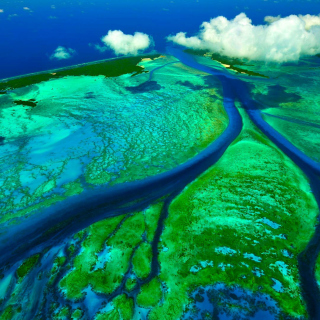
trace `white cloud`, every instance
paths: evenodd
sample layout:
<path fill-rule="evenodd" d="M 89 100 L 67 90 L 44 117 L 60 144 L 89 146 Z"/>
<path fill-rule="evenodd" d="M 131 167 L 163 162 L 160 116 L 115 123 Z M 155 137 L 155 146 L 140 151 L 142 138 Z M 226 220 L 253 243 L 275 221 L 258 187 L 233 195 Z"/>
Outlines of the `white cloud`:
<path fill-rule="evenodd" d="M 94 48 L 102 53 L 108 50 L 109 50 L 109 48 L 105 46 L 98 44 L 93 44 L 89 43 L 90 48 L 91 47 L 95 47 Z"/>
<path fill-rule="evenodd" d="M 299 15 L 299 18 L 303 20 L 305 23 L 305 28 L 306 30 L 310 30 L 313 26 L 320 26 L 320 15 L 316 16 L 308 14 L 306 15 Z"/>
<path fill-rule="evenodd" d="M 72 58 L 76 52 L 76 51 L 70 48 L 66 48 L 62 46 L 58 46 L 56 50 L 54 52 L 50 57 L 50 59 L 52 59 L 63 60 Z"/>
<path fill-rule="evenodd" d="M 264 19 L 264 21 L 270 24 L 281 19 L 281 16 L 279 15 L 277 16 L 266 16 Z"/>
<path fill-rule="evenodd" d="M 0 9 L 0 13 L 3 13 L 5 11 L 2 9 Z"/>
<path fill-rule="evenodd" d="M 140 52 L 146 50 L 152 43 L 152 39 L 146 34 L 138 32 L 135 32 L 134 35 L 128 35 L 119 30 L 109 30 L 107 35 L 101 39 L 106 46 L 114 51 L 116 55 L 136 55 Z M 99 50 L 102 51 L 101 47 L 95 47 Z"/>
<path fill-rule="evenodd" d="M 222 16 L 210 20 L 210 22 L 203 22 L 199 32 L 196 36 L 190 37 L 186 37 L 186 33 L 181 32 L 167 38 L 168 40 L 187 47 L 195 49 L 203 49 L 231 57 L 238 58 L 246 58 L 254 60 L 271 61 L 279 62 L 296 61 L 302 56 L 309 55 L 314 55 L 320 53 L 320 16 L 313 16 L 309 15 L 301 16 L 291 15 L 285 18 L 275 17 L 266 17 L 267 25 L 253 25 L 251 20 L 243 12 L 230 21 Z"/>
<path fill-rule="evenodd" d="M 12 14 L 7 16 L 9 17 L 6 19 L 11 20 L 11 18 L 18 17 L 18 14 Z"/>
<path fill-rule="evenodd" d="M 317 16 L 308 14 L 306 15 L 299 15 L 298 17 L 304 21 L 305 23 L 305 28 L 306 30 L 310 30 L 312 26 L 320 26 L 320 15 Z M 264 19 L 264 21 L 271 24 L 272 23 L 281 19 L 281 16 L 279 15 L 277 16 L 266 16 Z"/>
<path fill-rule="evenodd" d="M 29 11 L 30 11 L 30 8 L 28 7 L 23 7 L 24 10 Z"/>

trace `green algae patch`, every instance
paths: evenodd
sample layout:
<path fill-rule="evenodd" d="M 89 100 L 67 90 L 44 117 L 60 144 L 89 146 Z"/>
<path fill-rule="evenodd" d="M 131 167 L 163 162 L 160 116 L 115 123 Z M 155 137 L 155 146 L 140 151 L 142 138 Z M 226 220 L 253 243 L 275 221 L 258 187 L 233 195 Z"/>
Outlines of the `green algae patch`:
<path fill-rule="evenodd" d="M 54 320 L 66 320 L 70 319 L 71 313 L 70 307 L 66 306 L 63 307 L 57 311 L 58 312 L 54 314 L 53 317 Z"/>
<path fill-rule="evenodd" d="M 15 218 L 26 217 L 30 214 L 35 212 L 39 210 L 50 206 L 67 198 L 59 195 L 55 195 L 50 198 L 48 198 L 39 203 L 35 204 L 30 207 L 20 210 L 17 212 L 13 214 L 9 215 L 3 215 L 0 219 L 0 223 L 4 223 L 11 220 L 14 220 Z"/>
<path fill-rule="evenodd" d="M 40 254 L 36 254 L 28 258 L 21 264 L 17 270 L 17 274 L 20 279 L 23 279 L 34 267 L 38 262 L 40 257 Z"/>
<path fill-rule="evenodd" d="M 136 75 L 145 71 L 142 67 L 136 65 L 141 61 L 142 57 L 140 56 L 138 57 L 133 57 L 117 59 L 100 62 L 93 63 L 81 66 L 70 67 L 69 69 L 63 70 L 57 70 L 51 73 L 41 73 L 27 76 L 6 81 L 7 82 L 0 82 L 0 90 L 4 90 L 20 88 L 46 81 L 67 76 L 97 76 L 102 75 L 106 77 L 116 77 L 120 76 L 124 74 L 129 74 L 133 73 Z M 155 58 L 159 55 L 150 55 L 151 58 Z"/>
<path fill-rule="evenodd" d="M 83 251 L 79 255 L 75 257 L 74 263 L 74 267 L 71 272 L 66 275 L 60 282 L 60 288 L 64 290 L 67 299 L 80 299 L 83 295 L 82 290 L 92 283 L 90 281 L 94 282 L 92 270 L 97 260 L 96 254 L 102 250 L 106 240 L 109 236 L 112 233 L 123 218 L 121 215 L 117 217 L 100 221 L 92 225 L 88 229 L 88 235 L 82 244 Z"/>
<path fill-rule="evenodd" d="M 113 299 L 112 301 L 112 305 L 113 309 L 109 311 L 105 312 L 98 312 L 95 317 L 94 319 L 97 320 L 129 320 L 133 319 L 134 309 L 134 301 L 131 297 L 130 299 L 126 294 L 121 294 Z"/>
<path fill-rule="evenodd" d="M 68 247 L 67 251 L 70 257 L 71 256 L 74 254 L 75 250 L 76 249 L 74 244 L 72 244 Z"/>
<path fill-rule="evenodd" d="M 54 262 L 55 265 L 57 265 L 57 267 L 61 267 L 66 261 L 66 257 L 64 256 L 60 256 L 56 258 Z"/>
<path fill-rule="evenodd" d="M 107 312 L 101 312 L 103 313 L 98 312 L 95 317 L 94 320 L 122 320 L 119 313 L 116 309 L 114 309 Z"/>
<path fill-rule="evenodd" d="M 74 240 L 79 241 L 83 239 L 86 234 L 86 230 L 84 229 L 85 230 L 81 230 L 74 235 L 73 238 Z"/>
<path fill-rule="evenodd" d="M 127 295 L 126 294 L 122 294 L 118 296 L 112 301 L 112 302 L 115 308 L 119 313 L 122 319 L 125 320 L 131 320 L 133 317 L 133 310 L 134 302 L 132 298 L 127 297 Z"/>
<path fill-rule="evenodd" d="M 155 232 L 157 227 L 157 223 L 159 219 L 163 206 L 163 202 L 159 202 L 159 203 L 154 204 L 148 208 L 144 211 L 146 227 L 147 237 L 147 241 L 151 242 L 153 240 Z"/>
<path fill-rule="evenodd" d="M 146 278 L 149 274 L 151 270 L 152 251 L 151 247 L 152 246 L 148 243 L 143 242 L 139 247 L 134 254 L 132 263 L 133 265 L 133 270 L 138 278 L 142 279 Z"/>
<path fill-rule="evenodd" d="M 26 101 L 22 100 L 16 100 L 13 102 L 17 105 L 27 106 L 32 107 L 36 107 L 37 103 L 38 102 L 34 102 L 34 99 L 31 99 Z"/>
<path fill-rule="evenodd" d="M 110 256 L 108 261 L 106 264 L 104 269 L 99 269 L 93 273 L 92 272 L 93 278 L 92 284 L 94 284 L 93 288 L 98 292 L 109 294 L 111 293 L 120 285 L 124 275 L 128 270 L 130 261 L 135 249 L 142 241 L 142 235 L 145 230 L 144 219 L 142 213 L 136 213 L 125 221 L 117 232 L 107 241 L 107 245 L 111 247 Z"/>
<path fill-rule="evenodd" d="M 66 184 L 62 187 L 66 190 L 65 195 L 67 197 L 68 197 L 82 193 L 84 189 L 83 188 L 81 183 L 79 179 L 75 181 Z"/>
<path fill-rule="evenodd" d="M 320 255 L 319 255 L 316 262 L 315 269 L 315 277 L 319 287 L 320 285 Z"/>
<path fill-rule="evenodd" d="M 70 300 L 80 300 L 83 296 L 83 290 L 90 285 L 95 292 L 107 294 L 111 294 L 121 283 L 130 266 L 130 261 L 132 264 L 132 270 L 136 276 L 142 279 L 147 277 L 151 270 L 152 251 L 150 243 L 153 239 L 159 217 L 163 205 L 162 201 L 151 205 L 143 211 L 124 216 L 120 216 L 99 221 L 80 233 L 76 238 L 81 244 L 81 249 L 79 254 L 74 257 L 73 263 L 73 267 L 69 273 L 60 281 L 59 286 L 66 298 Z M 127 279 L 125 286 L 128 291 L 132 290 L 136 285 L 137 279 L 133 276 Z M 54 270 L 59 270 L 58 264 L 63 263 L 63 256 L 55 259 Z M 75 247 L 73 243 L 73 252 Z"/>
<path fill-rule="evenodd" d="M 230 285 L 237 285 L 253 292 L 261 292 L 267 294 L 276 301 L 283 312 L 295 317 L 306 316 L 306 309 L 301 295 L 297 262 L 297 256 L 303 250 L 314 233 L 318 209 L 307 179 L 299 169 L 281 152 L 261 134 L 241 111 L 245 123 L 241 134 L 216 164 L 187 187 L 172 203 L 169 208 L 169 215 L 165 223 L 165 229 L 161 237 L 163 246 L 168 250 L 160 252 L 159 257 L 161 267 L 160 280 L 169 288 L 164 295 L 163 304 L 151 310 L 150 319 L 180 318 L 189 300 L 189 295 L 194 288 L 220 282 Z M 279 290 L 272 279 L 276 280 L 282 285 Z M 289 252 L 290 256 L 283 253 Z"/>
<path fill-rule="evenodd" d="M 80 299 L 83 295 L 82 290 L 91 284 L 93 290 L 97 292 L 109 294 L 113 292 L 120 284 L 124 275 L 129 267 L 129 262 L 136 246 L 142 241 L 142 235 L 145 229 L 143 213 L 137 213 L 132 216 L 125 219 L 121 216 L 101 221 L 89 227 L 89 234 L 82 244 L 82 251 L 79 255 L 75 257 L 72 271 L 63 278 L 60 283 L 60 287 L 65 294 L 67 299 Z M 100 263 L 98 255 L 104 250 L 108 250 L 108 258 Z"/>
<path fill-rule="evenodd" d="M 128 278 L 125 284 L 125 289 L 128 291 L 130 291 L 134 289 L 137 283 L 137 279 L 135 278 Z"/>
<path fill-rule="evenodd" d="M 158 305 L 161 299 L 162 295 L 161 285 L 158 279 L 159 278 L 153 278 L 149 283 L 145 284 L 141 287 L 140 291 L 137 297 L 137 301 L 138 305 L 144 308 L 149 308 L 154 307 Z"/>
<path fill-rule="evenodd" d="M 83 311 L 81 309 L 77 309 L 73 311 L 71 315 L 71 319 L 73 320 L 77 320 L 81 319 L 82 315 L 83 315 Z"/>
<path fill-rule="evenodd" d="M 62 266 L 66 263 L 67 259 L 65 256 L 58 256 L 60 257 L 56 257 L 53 263 L 53 268 L 52 266 L 50 278 L 48 284 L 50 285 L 54 284 L 53 283 L 56 279 L 60 271 Z"/>
<path fill-rule="evenodd" d="M 86 167 L 85 176 L 86 182 L 96 185 L 106 184 L 110 182 L 113 175 L 107 172 L 109 171 L 105 170 L 101 170 L 101 164 L 105 163 L 108 164 L 113 163 L 111 164 L 116 164 L 116 158 L 109 154 L 105 152 L 97 157 L 93 158 L 89 165 Z"/>
<path fill-rule="evenodd" d="M 21 308 L 15 308 L 14 306 L 10 305 L 8 306 L 7 306 L 1 314 L 0 316 L 0 320 L 10 320 L 14 319 L 14 318 L 17 314 L 21 312 Z"/>

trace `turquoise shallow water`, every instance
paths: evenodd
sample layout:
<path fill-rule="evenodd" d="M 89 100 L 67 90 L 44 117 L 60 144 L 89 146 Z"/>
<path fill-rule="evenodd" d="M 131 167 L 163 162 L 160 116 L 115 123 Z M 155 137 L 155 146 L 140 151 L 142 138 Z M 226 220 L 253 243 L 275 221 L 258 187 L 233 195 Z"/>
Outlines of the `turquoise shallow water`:
<path fill-rule="evenodd" d="M 308 275 L 310 265 L 298 270 L 297 263 L 304 265 L 302 253 L 315 260 L 317 255 L 303 251 L 312 236 L 318 211 L 316 200 L 318 193 L 316 172 L 310 171 L 309 162 L 316 163 L 315 153 L 305 154 L 301 157 L 284 137 L 295 144 L 294 137 L 284 130 L 282 139 L 266 126 L 260 114 L 284 109 L 289 102 L 291 108 L 307 108 L 309 103 L 300 104 L 306 98 L 294 90 L 290 69 L 264 69 L 260 64 L 251 68 L 270 77 L 261 79 L 237 74 L 204 57 L 190 57 L 177 50 L 174 55 L 140 62 L 148 70 L 155 70 L 153 74 L 125 75 L 116 78 L 92 77 L 66 77 L 15 90 L 1 97 L 1 129 L 3 157 L 1 239 L 7 241 L 1 250 L 11 263 L 2 269 L 1 289 L 5 292 L 2 309 L 14 319 L 30 318 L 75 319 L 156 319 L 201 318 L 214 315 L 222 319 L 234 319 L 244 317 L 275 319 L 279 314 L 304 319 L 315 302 L 300 290 L 308 283 L 315 298 L 318 290 L 314 277 L 318 274 Z M 13 105 L 13 101 L 34 99 L 36 107 Z M 21 296 L 24 291 L 33 297 L 31 303 Z M 103 195 L 107 195 L 107 206 L 103 206 Z M 25 241 L 16 247 L 15 238 Z M 308 92 L 316 93 L 314 86 Z M 205 297 L 203 287 L 209 290 Z M 196 297 L 196 287 L 201 294 Z M 298 228 L 300 237 L 294 234 Z"/>
<path fill-rule="evenodd" d="M 45 201 L 55 201 L 61 197 L 65 197 L 68 191 L 80 193 L 83 188 L 93 188 L 100 185 L 110 185 L 142 179 L 171 169 L 191 158 L 213 141 L 225 128 L 227 121 L 222 108 L 222 94 L 220 84 L 201 76 L 199 72 L 187 69 L 180 64 L 172 64 L 156 71 L 148 83 L 149 74 L 133 77 L 126 75 L 117 78 L 93 77 L 68 77 L 44 82 L 30 87 L 13 90 L 9 95 L 3 96 L 1 105 L 0 136 L 5 137 L 5 144 L 0 146 L 4 165 L 2 173 L 2 221 L 10 219 L 10 212 L 19 217 L 19 210 L 27 209 L 26 214 L 33 207 L 46 206 Z M 141 62 L 146 68 L 153 69 L 174 61 L 173 57 Z M 12 106 L 12 100 L 28 100 L 34 98 L 37 102 L 36 107 Z M 5 179 L 10 171 L 10 179 Z M 221 115 L 212 111 L 220 111 Z"/>

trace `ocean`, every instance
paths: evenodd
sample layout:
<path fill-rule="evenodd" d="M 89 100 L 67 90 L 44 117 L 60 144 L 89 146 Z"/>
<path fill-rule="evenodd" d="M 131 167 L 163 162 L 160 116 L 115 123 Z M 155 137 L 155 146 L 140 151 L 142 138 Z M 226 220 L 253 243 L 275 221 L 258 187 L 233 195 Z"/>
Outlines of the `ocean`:
<path fill-rule="evenodd" d="M 238 1 L 222 0 L 138 0 L 134 1 L 130 0 L 105 1 L 99 0 L 84 1 L 44 0 L 25 0 L 21 1 L 13 0 L 0 1 L 0 30 L 1 34 L 0 51 L 0 79 L 61 67 L 114 57 L 111 51 L 99 52 L 94 46 L 98 44 L 102 45 L 101 37 L 107 34 L 108 30 L 120 29 L 127 34 L 131 34 L 137 31 L 143 32 L 152 36 L 155 44 L 154 49 L 158 51 L 164 51 L 166 44 L 166 36 L 185 30 L 190 35 L 197 32 L 202 22 L 217 16 L 222 15 L 230 19 L 242 12 L 246 13 L 255 24 L 261 24 L 266 15 L 285 16 L 292 14 L 320 14 L 320 1 L 288 1 L 242 0 Z M 49 58 L 58 46 L 75 49 L 76 53 L 72 59 L 56 61 Z"/>

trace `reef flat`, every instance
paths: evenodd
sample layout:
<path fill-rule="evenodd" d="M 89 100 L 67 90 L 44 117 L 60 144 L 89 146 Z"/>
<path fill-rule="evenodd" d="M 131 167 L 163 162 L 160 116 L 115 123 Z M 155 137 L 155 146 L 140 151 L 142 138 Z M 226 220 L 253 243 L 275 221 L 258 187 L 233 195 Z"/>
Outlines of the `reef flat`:
<path fill-rule="evenodd" d="M 318 89 L 319 74 L 316 67 L 320 63 L 320 59 L 306 59 L 301 61 L 298 65 L 285 65 L 280 68 L 270 65 L 268 67 L 258 64 L 257 69 L 273 77 L 271 82 L 252 82 L 252 95 L 259 104 L 262 111 L 264 120 L 273 127 L 294 145 L 312 159 L 318 162 L 320 161 L 320 129 L 319 94 Z"/>
<path fill-rule="evenodd" d="M 293 87 L 292 66 L 266 68 L 258 63 L 251 66 L 252 72 L 266 74 L 266 78 L 228 70 L 210 56 L 188 55 L 178 50 L 170 50 L 172 54 L 156 59 L 140 59 L 138 65 L 144 72 L 132 77 L 135 73 L 123 74 L 117 77 L 78 75 L 49 80 L 24 88 L 18 88 L 0 96 L 3 160 L 3 199 L 0 240 L 22 226 L 50 213 L 50 208 L 65 208 L 66 216 L 81 197 L 87 199 L 89 208 L 82 225 L 59 215 L 55 224 L 36 238 L 33 245 L 19 246 L 19 256 L 12 254 L 12 260 L 2 262 L 0 286 L 0 319 L 113 319 L 118 320 L 167 319 L 312 319 L 317 311 L 309 294 L 317 296 L 319 289 L 307 293 L 301 260 L 311 261 L 318 253 L 319 190 L 316 186 L 318 174 L 305 158 L 317 167 L 316 149 L 317 139 L 304 136 L 309 145 L 303 149 L 287 129 L 279 129 L 278 125 L 270 120 L 285 116 L 306 122 L 312 122 L 307 113 L 303 114 L 309 100 Z M 125 195 L 119 205 L 113 199 L 114 206 L 100 207 L 106 211 L 104 218 L 95 205 L 102 196 L 114 188 Z M 161 198 L 153 189 L 143 190 L 150 180 L 162 176 L 156 189 L 162 189 Z M 287 142 L 284 148 L 270 131 L 263 134 L 269 123 Z M 308 270 L 320 284 L 320 262 L 315 265 L 310 262 Z M 141 196 L 132 201 L 130 189 L 120 188 L 136 182 Z M 306 60 L 301 66 L 301 73 L 306 72 L 313 60 Z M 295 156 L 294 145 L 305 153 L 303 160 Z M 20 105 L 14 101 L 37 101 L 36 106 Z M 307 248 L 315 246 L 311 260 Z M 92 224 L 95 216 L 103 217 Z"/>
<path fill-rule="evenodd" d="M 297 255 L 305 246 L 313 234 L 318 212 L 317 204 L 309 190 L 308 181 L 290 161 L 255 128 L 249 120 L 245 119 L 244 129 L 238 139 L 231 145 L 226 153 L 218 163 L 186 188 L 171 204 L 162 239 L 162 245 L 169 249 L 159 255 L 161 267 L 160 277 L 170 289 L 166 296 L 165 302 L 151 313 L 150 319 L 161 319 L 161 315 L 172 312 L 171 319 L 181 317 L 184 307 L 188 302 L 188 296 L 192 288 L 223 282 L 234 286 L 238 285 L 252 292 L 263 292 L 279 303 L 280 309 L 292 316 L 306 315 L 299 287 L 299 279 L 297 267 Z M 241 305 L 234 299 L 233 304 L 235 309 L 242 309 Z M 221 311 L 228 313 L 228 309 L 221 307 Z M 302 236 L 297 238 L 297 232 Z"/>
<path fill-rule="evenodd" d="M 0 136 L 4 137 L 1 160 L 4 164 L 2 168 L 1 203 L 1 223 L 21 217 L 25 217 L 31 213 L 89 189 L 141 179 L 169 170 L 191 158 L 205 148 L 224 131 L 228 122 L 227 117 L 223 109 L 221 87 L 217 81 L 209 80 L 194 71 L 190 71 L 180 64 L 173 64 L 166 66 L 163 73 L 159 71 L 154 74 L 151 82 L 147 73 L 132 78 L 130 74 L 108 79 L 104 76 L 69 76 L 14 90 L 1 98 Z M 163 58 L 144 62 L 139 63 L 139 68 L 144 70 L 156 68 L 174 60 L 173 58 Z M 29 101 L 36 105 L 28 106 Z M 117 66 L 119 60 L 114 60 Z"/>

